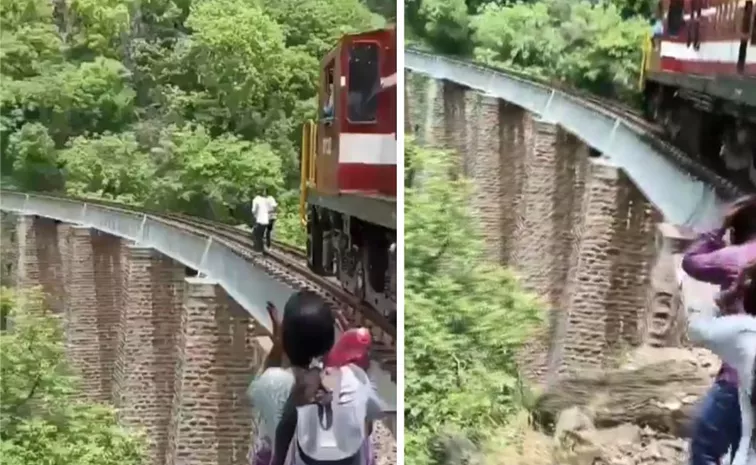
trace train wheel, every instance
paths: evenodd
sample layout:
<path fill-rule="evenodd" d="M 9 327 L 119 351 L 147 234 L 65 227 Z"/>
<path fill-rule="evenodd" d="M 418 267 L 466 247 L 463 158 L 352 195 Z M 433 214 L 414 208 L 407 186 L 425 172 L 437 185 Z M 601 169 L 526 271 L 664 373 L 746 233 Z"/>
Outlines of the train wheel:
<path fill-rule="evenodd" d="M 322 259 L 323 255 L 323 232 L 315 211 L 311 209 L 308 221 L 307 228 L 308 234 L 306 248 L 307 246 L 308 267 L 316 273 L 320 275 L 326 274 L 324 272 Z"/>

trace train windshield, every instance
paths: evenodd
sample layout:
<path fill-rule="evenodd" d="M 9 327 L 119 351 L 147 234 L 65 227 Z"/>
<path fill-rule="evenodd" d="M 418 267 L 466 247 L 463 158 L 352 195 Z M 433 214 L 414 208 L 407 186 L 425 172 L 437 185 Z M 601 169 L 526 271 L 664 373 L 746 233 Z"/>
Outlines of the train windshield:
<path fill-rule="evenodd" d="M 350 123 L 373 123 L 377 122 L 378 100 L 378 95 L 381 89 L 379 63 L 379 45 L 374 42 L 356 42 L 350 47 L 349 54 L 348 95 L 348 119 Z"/>

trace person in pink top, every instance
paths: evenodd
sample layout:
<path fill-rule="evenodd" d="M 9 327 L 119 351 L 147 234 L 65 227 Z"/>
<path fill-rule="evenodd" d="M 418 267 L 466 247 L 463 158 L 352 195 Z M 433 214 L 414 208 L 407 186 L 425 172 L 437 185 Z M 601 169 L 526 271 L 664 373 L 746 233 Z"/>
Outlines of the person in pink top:
<path fill-rule="evenodd" d="M 686 250 L 682 264 L 683 270 L 694 279 L 720 286 L 717 302 L 723 315 L 743 312 L 743 299 L 732 298 L 736 281 L 744 268 L 756 259 L 756 197 L 752 196 L 734 203 L 720 228 L 701 234 Z M 716 464 L 730 449 L 734 457 L 741 434 L 741 422 L 738 398 L 738 381 L 737 372 L 724 362 L 712 388 L 706 396 L 692 429 L 690 465 L 705 465 Z"/>

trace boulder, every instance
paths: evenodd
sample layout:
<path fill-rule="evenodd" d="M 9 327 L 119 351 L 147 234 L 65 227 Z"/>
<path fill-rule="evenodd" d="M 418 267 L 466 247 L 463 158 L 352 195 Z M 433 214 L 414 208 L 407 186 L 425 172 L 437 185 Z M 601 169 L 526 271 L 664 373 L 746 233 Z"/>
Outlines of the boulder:
<path fill-rule="evenodd" d="M 690 351 L 680 349 L 688 356 L 677 359 L 666 359 L 662 357 L 648 363 L 641 358 L 631 356 L 628 365 L 619 369 L 592 372 L 564 377 L 543 393 L 537 401 L 535 418 L 542 428 L 552 429 L 557 425 L 560 413 L 577 406 L 588 413 L 596 429 L 612 428 L 626 423 L 649 428 L 679 437 L 686 437 L 689 422 L 696 409 L 698 400 L 710 388 L 712 381 L 711 370 L 700 363 Z"/>

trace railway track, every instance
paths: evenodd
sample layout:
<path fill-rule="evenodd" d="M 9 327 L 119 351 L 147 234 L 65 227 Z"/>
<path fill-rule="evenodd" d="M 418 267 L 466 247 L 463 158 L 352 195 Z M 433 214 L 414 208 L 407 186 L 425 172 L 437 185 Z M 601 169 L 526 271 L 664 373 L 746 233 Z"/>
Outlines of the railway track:
<path fill-rule="evenodd" d="M 237 246 L 237 250 L 256 265 L 265 268 L 269 275 L 297 289 L 307 289 L 317 293 L 329 302 L 349 323 L 351 327 L 366 327 L 371 331 L 373 342 L 372 357 L 383 369 L 391 374 L 392 381 L 396 382 L 396 329 L 385 317 L 344 290 L 337 281 L 315 274 L 308 268 L 306 255 L 301 249 L 279 242 L 272 243 L 272 248 L 263 254 L 253 251 L 253 241 L 248 230 L 227 224 L 214 222 L 200 218 L 177 214 L 167 213 L 162 217 L 188 225 L 203 232 L 220 236 L 228 242 Z"/>

